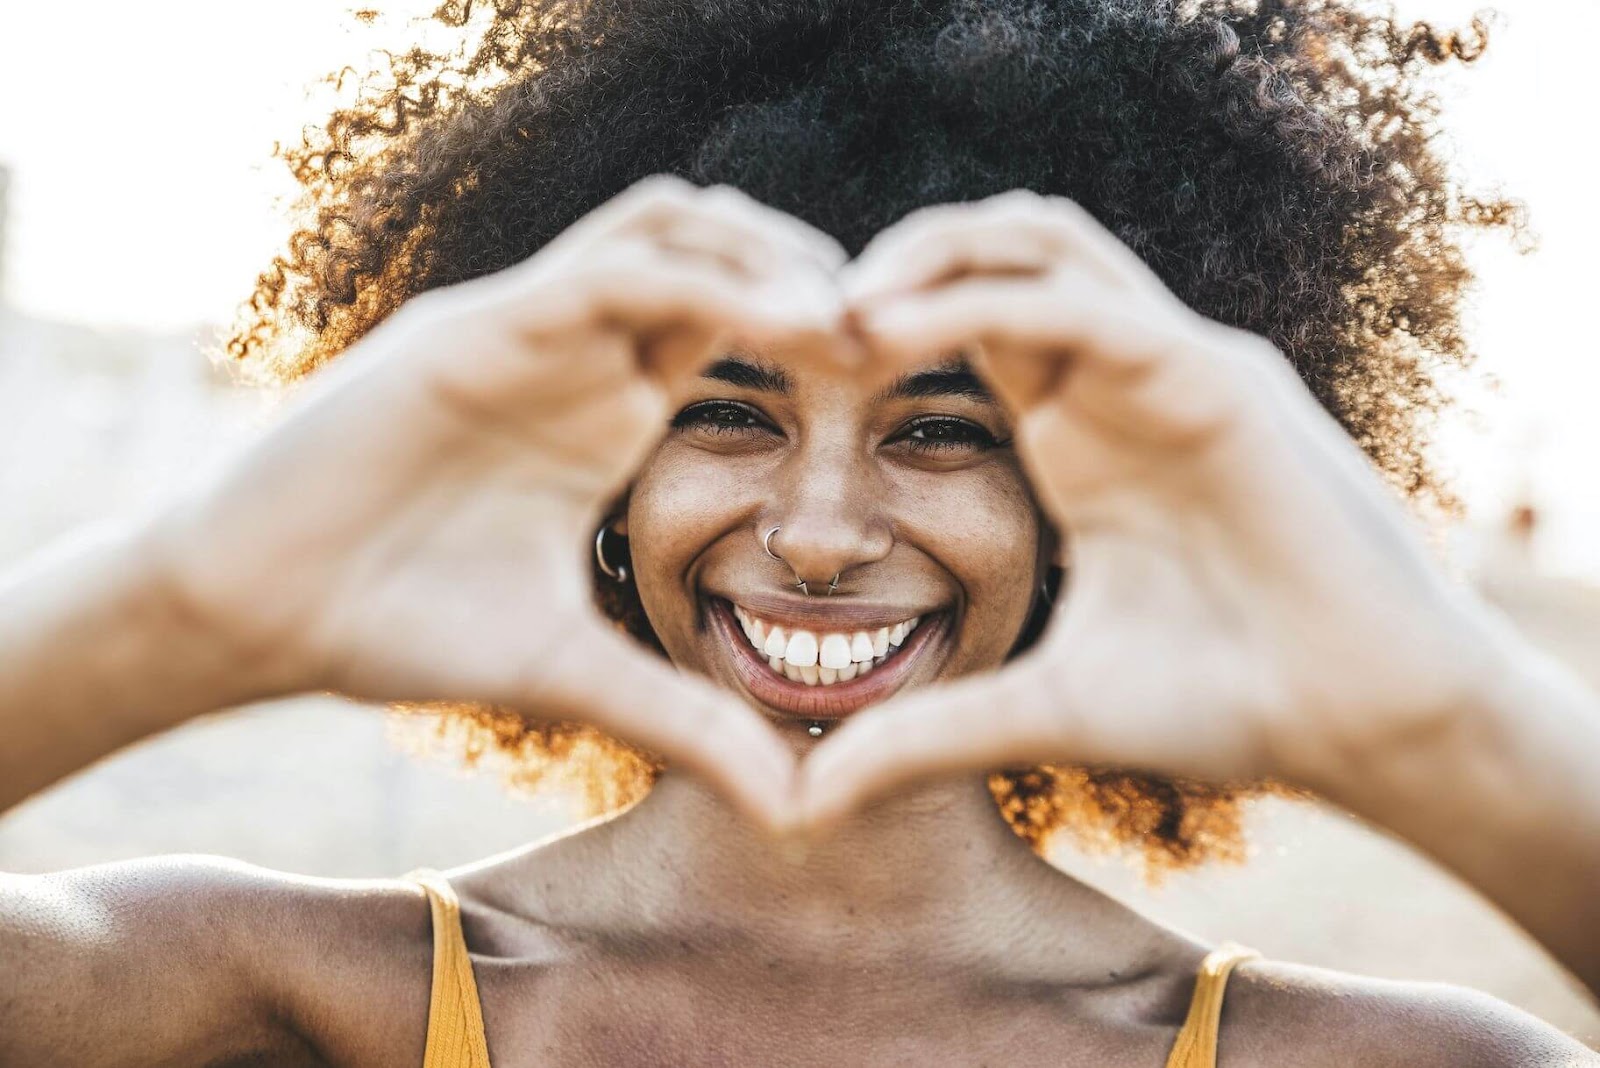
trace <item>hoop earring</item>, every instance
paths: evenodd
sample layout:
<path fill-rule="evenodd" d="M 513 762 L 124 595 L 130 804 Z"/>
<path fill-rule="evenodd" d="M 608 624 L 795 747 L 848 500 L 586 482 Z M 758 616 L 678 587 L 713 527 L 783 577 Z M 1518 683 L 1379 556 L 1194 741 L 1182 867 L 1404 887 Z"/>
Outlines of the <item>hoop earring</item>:
<path fill-rule="evenodd" d="M 620 565 L 614 569 L 607 561 L 604 549 L 604 539 L 608 530 L 608 526 L 602 525 L 597 532 L 594 545 L 596 559 L 599 567 L 608 577 L 619 584 L 625 584 L 628 579 L 628 568 L 624 565 Z"/>

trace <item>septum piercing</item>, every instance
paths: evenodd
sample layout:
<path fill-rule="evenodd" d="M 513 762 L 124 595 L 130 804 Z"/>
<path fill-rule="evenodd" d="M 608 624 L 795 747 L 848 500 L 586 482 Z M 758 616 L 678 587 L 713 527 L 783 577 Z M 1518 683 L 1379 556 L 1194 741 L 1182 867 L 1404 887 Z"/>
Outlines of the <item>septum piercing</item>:
<path fill-rule="evenodd" d="M 788 564 L 782 557 L 772 551 L 770 547 L 770 541 L 782 525 L 776 525 L 765 532 L 762 538 L 763 550 L 772 558 Z M 791 587 L 800 589 L 805 596 L 809 596 L 808 582 L 800 578 L 795 571 L 797 580 Z M 842 571 L 835 574 L 828 585 L 828 596 L 834 594 L 837 590 Z"/>

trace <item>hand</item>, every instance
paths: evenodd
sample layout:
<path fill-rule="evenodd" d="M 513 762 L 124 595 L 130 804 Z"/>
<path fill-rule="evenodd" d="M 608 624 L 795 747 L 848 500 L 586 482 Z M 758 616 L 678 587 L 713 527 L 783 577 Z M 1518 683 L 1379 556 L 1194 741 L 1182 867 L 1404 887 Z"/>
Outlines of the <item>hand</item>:
<path fill-rule="evenodd" d="M 699 189 L 672 178 L 645 181 L 594 211 L 522 265 L 416 297 L 311 382 L 304 403 L 226 472 L 158 525 L 156 539 L 175 596 L 202 625 L 226 637 L 259 696 L 320 688 L 370 700 L 491 702 L 538 718 L 583 720 L 702 773 L 752 815 L 771 821 L 788 797 L 793 757 L 774 731 L 732 695 L 676 671 L 614 632 L 592 607 L 588 563 L 596 524 L 666 426 L 671 393 L 730 337 L 805 350 L 807 340 L 835 333 L 841 308 L 831 275 L 845 257 L 831 239 L 728 188 Z"/>
<path fill-rule="evenodd" d="M 1283 356 L 1261 338 L 1205 320 L 1181 304 L 1135 256 L 1069 201 L 1015 192 L 980 202 L 921 210 L 879 235 L 842 278 L 856 327 L 879 357 L 901 365 L 963 347 L 1014 415 L 1022 458 L 1045 509 L 1065 535 L 1070 554 L 1064 591 L 1040 643 L 999 672 L 908 694 L 850 720 L 815 750 L 801 770 L 803 820 L 820 824 L 906 780 L 952 771 L 1049 762 L 1117 765 L 1221 781 L 1281 777 L 1316 788 L 1367 755 L 1402 751 L 1405 742 L 1441 730 L 1489 666 L 1487 626 L 1472 601 L 1439 574 L 1397 503 L 1357 448 L 1306 391 Z"/>

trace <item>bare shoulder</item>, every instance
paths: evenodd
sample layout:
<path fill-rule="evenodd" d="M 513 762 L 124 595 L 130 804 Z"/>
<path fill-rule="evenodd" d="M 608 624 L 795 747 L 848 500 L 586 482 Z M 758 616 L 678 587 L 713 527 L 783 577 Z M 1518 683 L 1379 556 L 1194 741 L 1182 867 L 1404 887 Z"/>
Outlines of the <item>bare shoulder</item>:
<path fill-rule="evenodd" d="M 260 1055 L 284 1065 L 326 1063 L 328 1050 L 362 1044 L 358 1030 L 343 1026 L 344 1016 L 317 1010 L 353 996 L 380 1012 L 409 1010 L 425 1021 L 429 946 L 427 906 L 419 891 L 397 881 L 308 879 L 221 858 L 179 855 L 100 865 L 44 875 L 0 875 L 0 1019 L 0 1064 L 220 1064 Z"/>
<path fill-rule="evenodd" d="M 1221 1068 L 1292 1063 L 1310 1066 L 1324 1063 L 1349 1068 L 1387 1068 L 1398 1063 L 1420 1068 L 1600 1068 L 1600 1056 L 1547 1023 L 1486 993 L 1448 984 L 1383 980 L 1283 962 L 1259 961 L 1238 968 L 1225 997 L 1219 1056 Z"/>

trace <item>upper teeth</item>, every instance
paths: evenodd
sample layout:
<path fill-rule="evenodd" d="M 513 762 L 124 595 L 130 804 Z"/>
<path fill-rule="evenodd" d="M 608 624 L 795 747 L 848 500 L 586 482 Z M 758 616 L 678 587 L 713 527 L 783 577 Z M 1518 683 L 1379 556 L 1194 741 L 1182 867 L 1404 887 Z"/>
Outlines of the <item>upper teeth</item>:
<path fill-rule="evenodd" d="M 760 619 L 741 607 L 734 605 L 734 613 L 752 646 L 766 656 L 770 667 L 792 680 L 812 685 L 826 685 L 849 680 L 866 673 L 887 658 L 891 648 L 898 648 L 919 623 L 921 617 L 914 617 L 891 626 L 865 631 L 819 633 L 803 629 L 789 629 Z"/>

